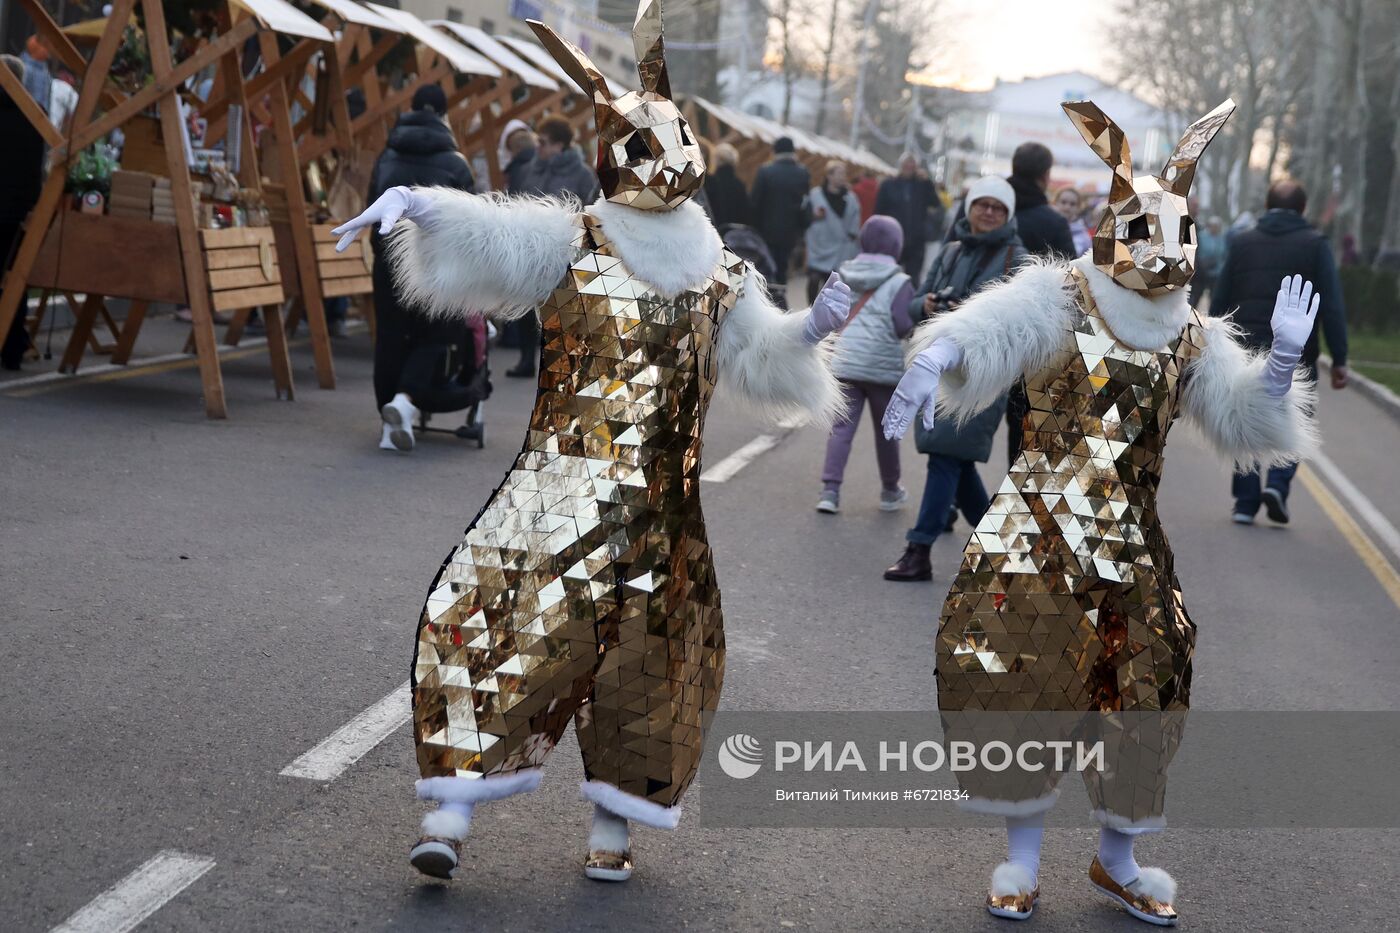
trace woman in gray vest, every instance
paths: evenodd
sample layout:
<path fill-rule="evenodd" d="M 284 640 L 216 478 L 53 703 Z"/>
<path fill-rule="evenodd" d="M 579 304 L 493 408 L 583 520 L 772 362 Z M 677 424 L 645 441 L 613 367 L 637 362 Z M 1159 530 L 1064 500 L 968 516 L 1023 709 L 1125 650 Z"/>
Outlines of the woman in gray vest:
<path fill-rule="evenodd" d="M 949 516 L 954 505 L 974 527 L 991 502 L 978 474 L 975 463 L 988 461 L 994 437 L 1006 407 L 1005 396 L 960 426 L 955 418 L 938 419 L 932 432 L 918 426 L 916 436 L 917 450 L 928 455 L 927 476 L 918 519 L 907 535 L 907 548 L 897 563 L 885 571 L 884 579 L 898 581 L 931 580 L 930 546 L 950 525 Z M 910 315 L 920 321 L 952 309 L 982 287 L 1007 277 L 1028 253 L 1017 234 L 1014 191 L 1003 178 L 988 175 L 972 183 L 964 199 L 965 216 L 956 221 L 953 236 L 934 263 L 919 294 L 913 297 Z"/>
<path fill-rule="evenodd" d="M 868 403 L 876 425 L 875 446 L 882 484 L 880 510 L 897 511 L 907 501 L 908 493 L 900 483 L 899 442 L 886 440 L 878 425 L 904 369 L 904 340 L 915 325 L 910 315 L 914 292 L 909 278 L 897 263 L 903 246 L 903 233 L 895 218 L 875 214 L 859 229 L 860 254 L 839 266 L 839 278 L 849 286 L 855 298 L 850 318 L 838 337 L 831 369 L 842 385 L 846 408 L 830 431 L 822 477 L 823 490 L 816 509 L 830 515 L 839 512 L 840 488 L 863 407 Z"/>

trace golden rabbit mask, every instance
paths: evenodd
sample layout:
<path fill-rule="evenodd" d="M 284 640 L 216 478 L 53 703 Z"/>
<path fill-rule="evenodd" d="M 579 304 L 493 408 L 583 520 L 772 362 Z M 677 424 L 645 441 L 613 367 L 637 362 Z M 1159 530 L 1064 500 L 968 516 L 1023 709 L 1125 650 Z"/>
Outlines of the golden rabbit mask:
<path fill-rule="evenodd" d="M 643 210 L 667 210 L 677 207 L 700 189 L 704 179 L 704 157 L 686 121 L 671 100 L 662 36 L 661 0 L 641 0 L 633 28 L 633 38 L 642 89 L 614 98 L 602 74 L 584 52 L 538 21 L 528 21 L 538 38 L 579 87 L 593 99 L 598 135 L 598 176 L 605 199 Z"/>
<path fill-rule="evenodd" d="M 1061 105 L 1089 146 L 1113 171 L 1109 197 L 1091 245 L 1094 265 L 1122 286 L 1153 297 L 1187 286 L 1193 274 L 1197 239 L 1187 199 L 1200 156 L 1234 111 L 1235 103 L 1229 99 L 1187 128 L 1159 175 L 1133 176 L 1126 134 L 1091 101 L 1065 103 Z"/>

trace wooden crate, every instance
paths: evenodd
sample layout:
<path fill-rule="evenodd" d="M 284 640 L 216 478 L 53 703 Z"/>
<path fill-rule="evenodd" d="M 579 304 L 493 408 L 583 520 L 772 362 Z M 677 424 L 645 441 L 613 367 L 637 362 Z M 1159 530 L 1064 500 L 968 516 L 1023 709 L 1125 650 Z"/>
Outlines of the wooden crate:
<path fill-rule="evenodd" d="M 186 290 L 176 227 L 147 219 L 85 214 L 74 211 L 61 211 L 55 216 L 28 279 L 30 286 L 137 299 L 185 303 Z"/>
<path fill-rule="evenodd" d="M 272 227 L 237 227 L 224 229 L 201 229 L 200 234 L 214 311 L 223 311 L 283 303 L 284 296 Z"/>
<path fill-rule="evenodd" d="M 331 233 L 334 225 L 326 224 L 313 226 L 318 269 L 320 275 L 323 295 L 327 298 L 371 293 L 373 289 L 372 280 L 373 255 L 368 236 L 363 234 L 343 253 L 335 253 L 335 245 L 339 238 Z"/>

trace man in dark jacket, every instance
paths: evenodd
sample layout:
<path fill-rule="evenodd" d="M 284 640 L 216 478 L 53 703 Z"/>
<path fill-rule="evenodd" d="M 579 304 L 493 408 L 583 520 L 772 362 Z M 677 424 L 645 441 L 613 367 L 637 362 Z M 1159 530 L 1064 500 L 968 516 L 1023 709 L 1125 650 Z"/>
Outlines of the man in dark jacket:
<path fill-rule="evenodd" d="M 1077 254 L 1069 222 L 1049 203 L 1047 195 L 1054 154 L 1045 146 L 1036 142 L 1024 142 L 1014 151 L 1012 159 L 1012 174 L 1007 178 L 1016 196 L 1016 219 L 1020 238 L 1029 254 L 1038 257 L 1074 258 Z M 1023 385 L 1019 381 L 1009 392 L 1006 415 L 1008 430 L 1008 464 L 1014 463 L 1022 448 L 1022 422 L 1028 406 Z"/>
<path fill-rule="evenodd" d="M 0 275 L 6 270 L 13 251 L 17 249 L 25 219 L 38 200 L 43 181 L 44 140 L 7 93 L 0 89 L 0 138 L 5 142 L 0 148 L 0 236 Z M 0 334 L 4 346 L 0 353 L 0 364 L 6 370 L 18 370 L 30 343 L 26 325 L 27 308 L 21 300 L 7 334 Z M 8 68 L 22 82 L 25 78 L 25 67 L 19 58 L 4 54 L 0 59 L 0 67 Z"/>
<path fill-rule="evenodd" d="M 900 160 L 900 175 L 883 180 L 879 185 L 874 213 L 895 217 L 904 233 L 904 245 L 899 264 L 917 282 L 922 271 L 929 231 L 935 222 L 931 212 L 937 204 L 941 207 L 934 184 L 927 176 L 920 172 L 918 162 L 912 154 L 905 153 Z"/>
<path fill-rule="evenodd" d="M 403 304 L 392 281 L 382 239 L 375 230 L 370 237 L 375 257 L 373 282 L 376 323 L 373 384 L 383 423 L 380 448 L 407 451 L 414 447 L 412 425 L 420 410 L 447 411 L 470 404 L 476 399 L 455 399 L 446 370 L 453 350 L 466 342 L 466 323 L 460 319 L 430 318 Z M 411 111 L 401 115 L 372 171 L 367 203 L 373 203 L 388 189 L 399 186 L 441 186 L 470 191 L 474 181 L 466 159 L 457 148 L 454 136 L 444 119 L 447 98 L 439 85 L 426 85 L 414 94 Z"/>
<path fill-rule="evenodd" d="M 1293 180 L 1274 182 L 1266 195 L 1266 212 L 1253 228 L 1237 233 L 1230 242 L 1211 297 L 1210 315 L 1219 317 L 1233 312 L 1233 322 L 1244 331 L 1243 342 L 1253 350 L 1267 350 L 1272 344 L 1272 317 L 1279 282 L 1286 275 L 1300 275 L 1313 283 L 1320 300 L 1317 323 L 1304 349 L 1301 362 L 1311 377 L 1316 378 L 1316 365 L 1320 352 L 1319 329 L 1324 332 L 1332 358 L 1331 383 L 1335 390 L 1347 386 L 1347 334 L 1343 294 L 1335 260 L 1325 235 L 1313 228 L 1303 216 L 1307 201 L 1305 189 Z M 1235 502 L 1233 520 L 1239 524 L 1251 524 L 1262 503 L 1273 522 L 1288 523 L 1287 497 L 1297 465 L 1269 468 L 1262 490 L 1258 471 L 1236 474 L 1231 484 Z"/>
<path fill-rule="evenodd" d="M 537 128 L 537 143 L 534 160 L 527 166 L 519 189 L 512 188 L 512 192 L 560 196 L 573 195 L 585 206 L 590 205 L 598 196 L 599 186 L 596 174 L 584 162 L 578 149 L 573 145 L 574 131 L 568 121 L 557 115 L 541 120 Z M 516 331 L 520 349 L 520 359 L 516 366 L 506 370 L 506 376 L 514 378 L 534 378 L 539 351 L 539 322 L 535 314 L 531 313 L 518 318 Z"/>
<path fill-rule="evenodd" d="M 781 307 L 786 307 L 786 286 L 791 253 L 802 235 L 805 225 L 804 200 L 811 186 L 809 171 L 796 160 L 794 143 L 787 137 L 781 137 L 773 143 L 773 159 L 758 170 L 749 196 L 750 208 L 755 226 L 765 241 L 777 271 L 776 280 L 769 289 L 774 299 Z"/>

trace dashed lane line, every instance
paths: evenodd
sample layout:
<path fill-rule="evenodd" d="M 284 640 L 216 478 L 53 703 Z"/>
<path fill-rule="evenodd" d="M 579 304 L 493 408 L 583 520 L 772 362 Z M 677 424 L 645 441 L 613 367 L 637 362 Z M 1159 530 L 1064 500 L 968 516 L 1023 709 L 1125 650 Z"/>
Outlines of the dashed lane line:
<path fill-rule="evenodd" d="M 164 849 L 53 929 L 50 933 L 127 933 L 214 867 L 214 859 Z"/>
<path fill-rule="evenodd" d="M 408 721 L 411 716 L 409 683 L 405 682 L 354 718 L 313 748 L 302 755 L 281 771 L 281 775 L 325 782 L 333 780 Z"/>

